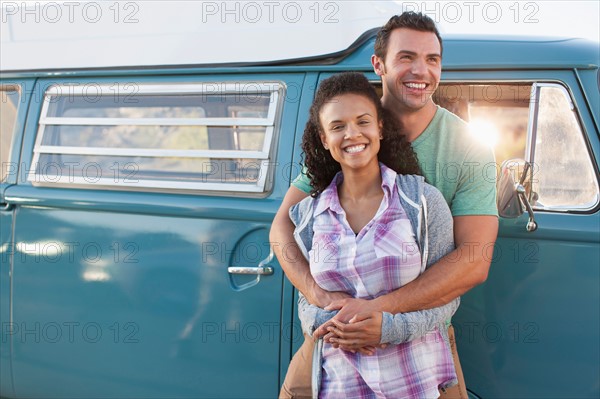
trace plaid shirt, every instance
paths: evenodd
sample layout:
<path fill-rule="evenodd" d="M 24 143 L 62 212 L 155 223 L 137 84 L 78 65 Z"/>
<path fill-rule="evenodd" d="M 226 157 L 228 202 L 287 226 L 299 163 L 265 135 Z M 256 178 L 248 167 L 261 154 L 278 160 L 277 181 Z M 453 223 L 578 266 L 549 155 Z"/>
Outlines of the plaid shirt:
<path fill-rule="evenodd" d="M 337 187 L 344 177 L 340 172 L 316 200 L 314 211 L 314 227 L 313 246 L 309 253 L 311 273 L 322 288 L 331 291 L 344 291 L 356 298 L 371 299 L 390 292 L 417 278 L 421 269 L 421 255 L 418 251 L 410 223 L 399 201 L 396 186 L 396 172 L 381 164 L 383 199 L 374 218 L 356 235 L 349 226 L 339 200 Z M 322 381 L 319 396 L 323 398 L 438 398 L 438 385 L 456 378 L 450 351 L 440 332 L 436 329 L 418 339 L 399 345 L 391 345 L 384 349 L 378 349 L 373 357 L 336 349 L 327 343 L 323 347 Z"/>

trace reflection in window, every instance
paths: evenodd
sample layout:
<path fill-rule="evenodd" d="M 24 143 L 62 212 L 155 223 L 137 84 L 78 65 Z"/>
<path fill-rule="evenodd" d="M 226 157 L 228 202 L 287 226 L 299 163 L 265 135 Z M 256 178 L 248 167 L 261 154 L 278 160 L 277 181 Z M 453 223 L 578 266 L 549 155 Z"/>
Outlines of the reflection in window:
<path fill-rule="evenodd" d="M 537 93 L 539 109 L 533 163 L 534 167 L 533 184 L 533 189 L 537 196 L 537 201 L 533 208 L 548 209 L 561 209 L 592 208 L 598 202 L 598 184 L 588 150 L 583 137 L 583 133 L 574 111 L 572 111 L 568 94 L 562 86 L 548 84 L 537 87 Z"/>
<path fill-rule="evenodd" d="M 1 167 L 0 176 L 0 181 L 4 182 L 8 174 L 9 170 L 15 170 L 15 168 L 11 168 L 9 157 L 16 119 L 19 101 L 20 97 L 18 87 L 14 86 L 5 86 L 0 88 L 0 163 Z"/>

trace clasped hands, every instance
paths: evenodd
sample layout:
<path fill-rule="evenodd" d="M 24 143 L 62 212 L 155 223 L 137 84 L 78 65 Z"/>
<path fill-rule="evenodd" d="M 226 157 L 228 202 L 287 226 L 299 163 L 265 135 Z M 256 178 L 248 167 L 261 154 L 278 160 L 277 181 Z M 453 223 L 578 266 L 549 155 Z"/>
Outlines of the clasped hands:
<path fill-rule="evenodd" d="M 317 328 L 313 334 L 313 338 L 318 338 L 323 337 L 324 341 L 333 345 L 334 347 L 353 352 L 358 352 L 367 355 L 373 355 L 377 348 L 384 348 L 387 344 L 381 344 L 382 324 L 382 320 L 383 316 L 375 300 L 368 300 L 346 297 L 347 298 L 335 299 L 328 304 L 324 309 L 328 311 L 339 310 L 337 315 Z"/>

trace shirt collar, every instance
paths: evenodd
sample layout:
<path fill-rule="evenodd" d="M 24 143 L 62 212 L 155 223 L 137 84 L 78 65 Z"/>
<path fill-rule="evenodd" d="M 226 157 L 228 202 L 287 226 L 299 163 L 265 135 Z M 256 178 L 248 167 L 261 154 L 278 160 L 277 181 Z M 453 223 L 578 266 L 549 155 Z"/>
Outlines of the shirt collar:
<path fill-rule="evenodd" d="M 338 193 L 338 187 L 343 180 L 343 175 L 340 170 L 335 176 L 327 188 L 325 188 L 317 198 L 317 202 L 314 211 L 314 216 L 316 216 L 328 209 L 338 214 L 346 214 L 340 204 Z M 384 192 L 384 207 L 386 209 L 393 195 L 397 173 L 383 164 L 379 162 L 382 179 L 382 188 Z"/>
<path fill-rule="evenodd" d="M 330 209 L 334 212 L 341 214 L 345 213 L 343 209 L 340 204 L 338 193 L 338 186 L 343 180 L 343 175 L 341 171 L 334 176 L 331 182 L 320 194 L 317 198 L 317 203 L 314 212 L 314 216 L 316 216 L 328 209 Z"/>
<path fill-rule="evenodd" d="M 380 162 L 380 166 L 382 179 L 382 186 L 384 193 L 384 201 L 389 201 L 392 197 L 394 188 L 396 183 L 397 173 L 392 169 L 387 167 L 387 166 Z"/>

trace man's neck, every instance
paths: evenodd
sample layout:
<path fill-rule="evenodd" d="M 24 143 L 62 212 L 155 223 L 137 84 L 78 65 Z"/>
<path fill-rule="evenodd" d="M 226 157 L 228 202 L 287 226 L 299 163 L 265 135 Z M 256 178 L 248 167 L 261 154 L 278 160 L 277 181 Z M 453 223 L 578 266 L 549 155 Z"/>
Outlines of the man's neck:
<path fill-rule="evenodd" d="M 384 108 L 388 109 L 396 119 L 400 126 L 401 132 L 409 142 L 412 142 L 419 137 L 431 122 L 433 119 L 437 110 L 437 106 L 430 100 L 423 108 L 416 110 L 407 110 L 393 104 L 388 104 L 385 99 L 382 99 Z"/>

